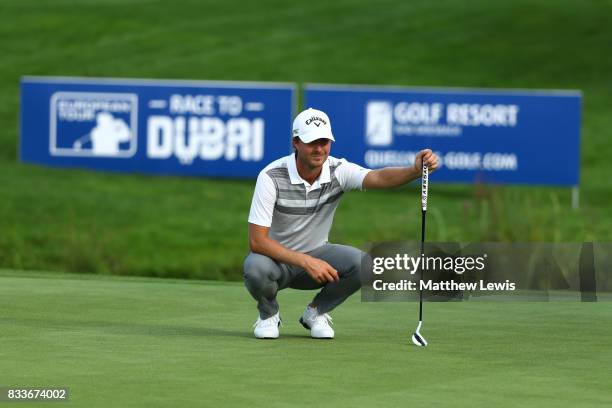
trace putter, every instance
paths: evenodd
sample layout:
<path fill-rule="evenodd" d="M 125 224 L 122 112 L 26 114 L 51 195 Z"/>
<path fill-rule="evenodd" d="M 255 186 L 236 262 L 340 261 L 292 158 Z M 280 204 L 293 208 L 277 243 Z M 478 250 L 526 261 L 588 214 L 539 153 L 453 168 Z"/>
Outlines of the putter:
<path fill-rule="evenodd" d="M 427 165 L 423 164 L 422 175 L 422 180 L 421 184 L 422 190 L 421 202 L 422 206 L 422 224 L 421 247 L 421 256 L 424 256 L 425 228 L 426 212 L 427 208 L 428 186 L 428 169 Z M 420 333 L 423 321 L 423 291 L 421 287 L 419 294 L 419 322 L 417 327 L 412 336 L 412 342 L 417 346 L 424 347 L 428 345 L 427 341 L 425 339 Z M 420 280 L 421 282 L 423 279 L 423 266 L 421 263 Z"/>

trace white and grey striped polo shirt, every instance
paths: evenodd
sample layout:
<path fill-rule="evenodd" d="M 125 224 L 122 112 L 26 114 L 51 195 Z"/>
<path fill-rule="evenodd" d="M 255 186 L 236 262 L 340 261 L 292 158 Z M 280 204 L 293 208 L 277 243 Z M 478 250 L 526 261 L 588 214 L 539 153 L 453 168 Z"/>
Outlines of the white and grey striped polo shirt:
<path fill-rule="evenodd" d="M 269 164 L 259 173 L 249 215 L 248 222 L 254 224 L 270 228 L 269 237 L 290 249 L 302 252 L 308 252 L 327 242 L 335 211 L 340 199 L 344 192 L 356 189 L 362 189 L 363 180 L 370 170 L 344 160 L 329 156 L 324 164 L 319 178 L 311 185 L 301 178 L 297 170 L 294 153 Z"/>

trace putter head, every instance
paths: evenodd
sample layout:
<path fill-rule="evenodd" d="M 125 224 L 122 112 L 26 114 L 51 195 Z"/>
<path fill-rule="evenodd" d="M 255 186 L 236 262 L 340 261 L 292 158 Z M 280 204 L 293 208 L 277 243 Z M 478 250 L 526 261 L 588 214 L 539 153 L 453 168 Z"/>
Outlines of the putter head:
<path fill-rule="evenodd" d="M 412 341 L 416 346 L 425 347 L 428 345 L 427 341 L 418 333 L 415 332 L 412 336 Z"/>
<path fill-rule="evenodd" d="M 422 325 L 422 321 L 419 321 L 417 328 L 413 334 L 411 339 L 412 339 L 413 344 L 420 347 L 426 347 L 428 344 L 424 337 L 420 334 L 420 329 Z"/>

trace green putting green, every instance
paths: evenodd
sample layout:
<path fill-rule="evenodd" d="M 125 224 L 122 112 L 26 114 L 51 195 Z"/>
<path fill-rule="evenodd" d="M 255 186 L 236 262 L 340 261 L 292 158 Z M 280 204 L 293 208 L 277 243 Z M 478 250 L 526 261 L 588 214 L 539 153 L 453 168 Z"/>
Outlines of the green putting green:
<path fill-rule="evenodd" d="M 610 323 L 612 303 L 570 303 L 482 302 L 426 303 L 423 332 L 431 346 L 422 349 L 411 345 L 410 336 L 416 325 L 417 303 L 361 303 L 358 294 L 333 312 L 336 334 L 335 341 L 312 340 L 297 321 L 313 292 L 281 291 L 279 298 L 284 325 L 279 340 L 255 340 L 250 327 L 257 316 L 254 303 L 240 283 L 230 283 L 1 271 L 0 276 L 0 387 L 69 387 L 71 407 L 161 407 L 174 406 L 239 407 L 370 407 L 427 406 L 512 407 L 611 406 L 610 376 L 612 327 Z"/>

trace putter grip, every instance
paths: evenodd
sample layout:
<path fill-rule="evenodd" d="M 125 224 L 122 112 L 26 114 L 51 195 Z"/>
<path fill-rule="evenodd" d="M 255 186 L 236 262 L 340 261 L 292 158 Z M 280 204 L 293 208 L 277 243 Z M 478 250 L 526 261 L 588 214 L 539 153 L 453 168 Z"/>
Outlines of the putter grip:
<path fill-rule="evenodd" d="M 422 206 L 422 210 L 425 211 L 427 210 L 428 186 L 428 166 L 424 164 L 423 165 L 421 183 L 422 196 L 421 199 Z"/>

